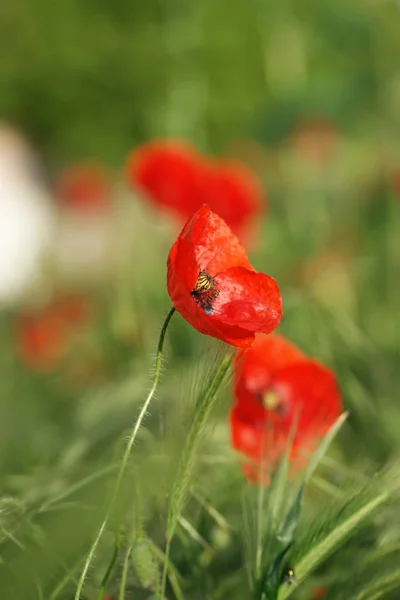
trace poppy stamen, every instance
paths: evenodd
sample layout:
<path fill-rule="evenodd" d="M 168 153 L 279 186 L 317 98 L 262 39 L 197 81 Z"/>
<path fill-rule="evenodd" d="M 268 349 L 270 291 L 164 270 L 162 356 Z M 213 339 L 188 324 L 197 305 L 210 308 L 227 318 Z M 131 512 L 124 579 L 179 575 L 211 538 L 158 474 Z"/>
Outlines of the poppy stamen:
<path fill-rule="evenodd" d="M 278 394 L 272 390 L 268 390 L 259 394 L 259 401 L 262 406 L 265 410 L 272 411 L 276 413 L 281 416 L 284 416 L 286 412 L 285 406 L 283 404 Z"/>
<path fill-rule="evenodd" d="M 215 280 L 207 271 L 199 269 L 198 277 L 195 286 L 191 292 L 191 295 L 198 306 L 201 307 L 206 314 L 213 314 L 213 303 L 219 294 L 219 290 L 217 289 Z"/>

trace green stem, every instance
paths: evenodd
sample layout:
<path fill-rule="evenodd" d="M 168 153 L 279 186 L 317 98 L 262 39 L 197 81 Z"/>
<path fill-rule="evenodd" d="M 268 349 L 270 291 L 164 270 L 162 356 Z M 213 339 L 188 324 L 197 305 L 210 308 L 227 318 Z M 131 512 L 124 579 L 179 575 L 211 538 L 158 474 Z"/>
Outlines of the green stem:
<path fill-rule="evenodd" d="M 262 482 L 260 482 L 257 497 L 257 536 L 256 559 L 255 571 L 256 575 L 256 581 L 260 577 L 262 565 L 262 549 L 263 534 L 264 492 L 265 488 Z"/>
<path fill-rule="evenodd" d="M 127 579 L 129 563 L 129 560 L 132 549 L 132 544 L 130 544 L 125 555 L 122 572 L 121 579 L 120 588 L 118 598 L 120 600 L 124 600 L 125 598 L 125 594 Z"/>
<path fill-rule="evenodd" d="M 162 354 L 166 332 L 170 321 L 175 311 L 175 307 L 172 307 L 165 320 L 161 330 L 157 348 L 154 377 L 152 386 L 144 403 L 130 435 L 121 462 L 116 482 L 106 515 L 101 525 L 98 533 L 91 547 L 78 583 L 75 595 L 73 600 L 80 600 L 82 590 L 85 579 L 101 537 L 109 520 L 117 500 L 132 448 L 141 425 L 157 387 L 161 371 Z M 102 581 L 96 597 L 97 599 L 102 598 L 110 575 L 117 559 L 120 546 L 120 534 L 119 517 L 117 522 L 114 551 L 109 565 Z"/>
<path fill-rule="evenodd" d="M 165 596 L 165 591 L 167 579 L 170 555 L 171 540 L 172 539 L 168 538 L 166 543 L 166 547 L 165 551 L 163 568 L 161 584 L 161 597 L 164 598 Z"/>
<path fill-rule="evenodd" d="M 175 532 L 177 520 L 185 499 L 185 489 L 187 480 L 192 467 L 193 459 L 201 437 L 202 432 L 212 407 L 219 388 L 227 372 L 232 361 L 233 355 L 227 353 L 215 370 L 210 382 L 198 399 L 196 406 L 194 418 L 187 436 L 172 491 L 167 522 L 165 559 L 163 568 L 161 596 L 165 597 L 165 592 L 169 563 L 169 559 L 171 542 Z"/>

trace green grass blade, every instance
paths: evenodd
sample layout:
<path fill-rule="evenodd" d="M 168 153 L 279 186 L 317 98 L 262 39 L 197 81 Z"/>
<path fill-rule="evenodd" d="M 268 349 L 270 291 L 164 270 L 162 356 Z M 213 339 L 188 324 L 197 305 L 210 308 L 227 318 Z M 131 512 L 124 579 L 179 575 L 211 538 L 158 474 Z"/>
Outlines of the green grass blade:
<path fill-rule="evenodd" d="M 326 451 L 348 417 L 348 412 L 343 412 L 331 427 L 328 432 L 324 437 L 321 442 L 316 452 L 312 456 L 307 467 L 304 482 L 307 483 L 310 481 L 317 467 L 326 453 Z"/>
<path fill-rule="evenodd" d="M 387 597 L 387 594 L 399 588 L 400 588 L 400 570 L 394 570 L 392 574 L 389 574 L 384 577 L 381 577 L 375 580 L 372 585 L 367 586 L 358 594 L 354 598 L 354 600 L 379 600 L 380 598 Z"/>
<path fill-rule="evenodd" d="M 283 523 L 282 528 L 277 537 L 281 543 L 287 544 L 292 542 L 300 515 L 302 502 L 305 488 L 311 479 L 318 465 L 325 454 L 329 446 L 347 418 L 348 413 L 343 413 L 335 422 L 324 437 L 315 453 L 312 456 L 307 467 L 304 479 L 296 498 Z"/>
<path fill-rule="evenodd" d="M 374 510 L 382 504 L 388 499 L 388 492 L 383 492 L 360 508 L 337 526 L 323 539 L 309 550 L 296 565 L 296 576 L 299 583 L 334 551 L 340 544 L 344 542 L 355 529 L 372 514 Z M 280 600 L 286 600 L 293 592 L 295 588 L 286 586 L 281 589 L 278 598 Z"/>

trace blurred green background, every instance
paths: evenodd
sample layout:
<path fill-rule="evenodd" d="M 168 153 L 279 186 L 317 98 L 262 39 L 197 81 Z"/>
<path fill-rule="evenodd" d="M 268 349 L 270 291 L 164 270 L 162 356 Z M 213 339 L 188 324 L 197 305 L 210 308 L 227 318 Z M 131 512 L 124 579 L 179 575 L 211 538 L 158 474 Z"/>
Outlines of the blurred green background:
<path fill-rule="evenodd" d="M 147 389 L 157 337 L 170 302 L 165 287 L 165 260 L 179 228 L 162 213 L 157 214 L 123 183 L 122 169 L 129 151 L 150 138 L 185 138 L 210 155 L 236 157 L 253 168 L 264 184 L 269 204 L 249 251 L 255 268 L 274 276 L 281 288 L 285 313 L 279 331 L 335 370 L 350 415 L 321 478 L 307 499 L 305 524 L 332 500 L 332 486 L 352 492 L 354 481 L 367 481 L 376 470 L 395 462 L 400 448 L 400 413 L 398 409 L 400 342 L 400 194 L 395 179 L 400 163 L 400 5 L 394 1 L 308 0 L 164 1 L 16 0 L 0 5 L 0 119 L 20 129 L 41 154 L 50 182 L 64 166 L 89 160 L 107 164 L 115 175 L 113 227 L 115 258 L 92 280 L 91 273 L 63 273 L 50 258 L 44 290 L 38 290 L 39 303 L 64 288 L 86 293 L 96 306 L 90 324 L 77 333 L 65 358 L 50 372 L 38 372 L 22 362 L 16 347 L 16 321 L 28 302 L 24 297 L 0 312 L 0 559 L 0 589 L 6 598 L 71 600 L 83 561 L 104 511 L 104 503 L 113 481 L 115 458 Z M 226 417 L 232 397 L 228 385 L 214 414 L 215 427 L 197 464 L 195 493 L 185 513 L 193 528 L 182 525 L 172 558 L 183 579 L 184 599 L 248 598 L 242 555 L 242 475 L 230 448 Z M 176 314 L 169 331 L 162 383 L 138 442 L 126 495 L 142 499 L 145 528 L 158 548 L 164 547 L 165 498 L 193 409 L 195 388 L 208 374 L 217 344 L 203 339 Z M 400 522 L 391 504 L 337 555 L 294 592 L 299 599 L 312 598 L 312 589 L 321 582 L 331 590 L 327 598 L 358 598 L 357 591 L 345 592 L 349 583 L 357 587 L 398 569 Z M 98 551 L 83 597 L 92 600 L 113 546 L 111 532 Z M 365 574 L 364 555 L 389 541 L 388 561 Z M 129 575 L 126 600 L 147 598 L 136 572 Z M 379 595 L 361 598 L 399 598 L 400 577 Z M 135 518 L 136 501 L 126 509 L 127 532 Z M 118 594 L 120 564 L 111 581 L 110 594 Z M 203 506 L 210 504 L 223 518 Z"/>
<path fill-rule="evenodd" d="M 2 4 L 0 16 L 1 48 L 0 109 L 2 116 L 22 126 L 52 159 L 97 157 L 119 165 L 134 144 L 155 136 L 186 136 L 209 149 L 221 150 L 234 139 L 251 136 L 269 143 L 280 141 L 300 115 L 320 113 L 335 120 L 338 127 L 356 135 L 395 141 L 398 135 L 400 82 L 398 72 L 399 40 L 398 35 L 399 11 L 397 2 L 306 1 L 301 3 L 244 0 L 191 2 L 149 0 L 145 2 L 68 1 L 56 6 L 50 0 L 21 1 Z"/>

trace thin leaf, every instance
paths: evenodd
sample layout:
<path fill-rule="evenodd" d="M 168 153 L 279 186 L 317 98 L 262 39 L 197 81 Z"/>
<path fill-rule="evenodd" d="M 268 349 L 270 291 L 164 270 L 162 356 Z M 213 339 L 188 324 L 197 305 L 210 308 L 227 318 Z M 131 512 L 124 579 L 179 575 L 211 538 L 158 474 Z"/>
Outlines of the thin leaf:
<path fill-rule="evenodd" d="M 205 510 L 214 521 L 217 525 L 223 529 L 227 529 L 232 530 L 232 526 L 218 510 L 214 507 L 204 498 L 200 495 L 198 491 L 194 490 L 191 493 L 196 500 Z"/>
<path fill-rule="evenodd" d="M 188 520 L 184 517 L 181 514 L 178 518 L 178 522 L 181 527 L 188 533 L 188 535 L 204 549 L 213 554 L 215 554 L 215 551 L 209 543 L 205 540 Z"/>
<path fill-rule="evenodd" d="M 322 440 L 316 452 L 312 456 L 308 464 L 304 480 L 304 483 L 308 483 L 320 462 L 326 453 L 327 450 L 333 440 L 348 417 L 348 412 L 343 412 L 331 427 L 327 433 Z"/>
<path fill-rule="evenodd" d="M 282 551 L 278 554 L 273 562 L 269 567 L 265 579 L 266 583 L 262 585 L 261 600 L 274 600 L 277 598 L 281 576 L 283 566 L 285 558 L 291 547 L 291 542 L 288 545 L 284 547 Z"/>
<path fill-rule="evenodd" d="M 400 587 L 400 571 L 397 569 L 390 574 L 385 575 L 385 577 L 376 578 L 371 586 L 370 584 L 362 590 L 358 595 L 354 597 L 354 600 L 377 600 L 385 596 L 392 591 Z"/>
<path fill-rule="evenodd" d="M 184 600 L 183 592 L 182 592 L 179 581 L 181 579 L 181 575 L 170 560 L 168 563 L 168 578 L 172 589 L 177 600 Z M 166 557 L 164 552 L 149 538 L 147 538 L 150 545 L 154 554 L 155 558 L 161 562 L 161 564 L 165 564 Z"/>
<path fill-rule="evenodd" d="M 295 500 L 284 521 L 282 528 L 278 535 L 278 540 L 283 544 L 287 544 L 293 541 L 294 534 L 299 520 L 304 492 L 306 486 L 309 482 L 317 467 L 332 441 L 337 434 L 347 417 L 349 413 L 344 413 L 336 420 L 322 440 L 317 450 L 311 457 L 306 470 L 305 476 Z"/>
<path fill-rule="evenodd" d="M 290 465 L 289 459 L 291 444 L 287 447 L 286 451 L 280 461 L 277 469 L 273 476 L 270 489 L 269 510 L 272 525 L 275 530 L 278 525 L 283 505 L 284 502 L 285 490 L 287 485 Z"/>
<path fill-rule="evenodd" d="M 293 543 L 300 516 L 305 488 L 316 469 L 320 461 L 325 454 L 331 442 L 338 432 L 347 417 L 347 413 L 344 413 L 336 420 L 322 440 L 318 448 L 311 457 L 307 467 L 303 481 L 292 505 L 286 515 L 275 539 L 272 543 L 272 548 L 276 547 L 272 556 L 276 555 L 266 571 L 258 578 L 258 584 L 256 588 L 256 598 L 260 597 L 267 597 L 272 600 L 276 598 L 278 593 L 283 565 L 283 561 L 289 549 Z M 263 563 L 267 565 L 267 551 L 270 541 L 267 535 L 264 544 Z"/>

